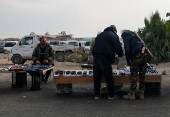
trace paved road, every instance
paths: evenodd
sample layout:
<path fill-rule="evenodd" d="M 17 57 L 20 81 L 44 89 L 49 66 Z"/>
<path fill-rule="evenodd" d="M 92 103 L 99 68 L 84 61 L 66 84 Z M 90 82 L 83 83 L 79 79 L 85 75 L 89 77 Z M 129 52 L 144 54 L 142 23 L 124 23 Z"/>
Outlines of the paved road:
<path fill-rule="evenodd" d="M 166 117 L 170 116 L 170 81 L 169 77 L 163 76 L 162 89 L 162 94 L 145 94 L 145 100 L 125 100 L 122 98 L 123 94 L 126 94 L 128 89 L 126 84 L 124 89 L 119 93 L 119 99 L 115 100 L 108 100 L 106 95 L 102 95 L 102 99 L 98 100 L 94 100 L 93 89 L 93 84 L 79 84 L 73 85 L 73 93 L 68 95 L 69 94 L 57 94 L 56 92 L 55 85 L 49 80 L 47 84 L 43 84 L 42 90 L 38 91 L 30 91 L 31 83 L 31 79 L 32 78 L 28 77 L 28 86 L 25 88 L 11 88 L 11 78 L 3 73 L 3 80 L 0 80 L 0 117 L 41 117 L 98 117 Z M 2 74 L 1 77 L 2 79 Z"/>

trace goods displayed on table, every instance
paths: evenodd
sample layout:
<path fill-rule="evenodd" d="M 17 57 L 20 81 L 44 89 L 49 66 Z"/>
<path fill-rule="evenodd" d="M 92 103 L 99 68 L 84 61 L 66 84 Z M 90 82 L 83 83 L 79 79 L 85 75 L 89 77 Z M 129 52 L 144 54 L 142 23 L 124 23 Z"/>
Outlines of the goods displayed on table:
<path fill-rule="evenodd" d="M 154 66 L 153 66 L 148 63 L 147 62 L 147 67 L 145 75 L 160 75 L 162 74 L 158 72 Z M 130 75 L 131 74 L 130 71 L 130 66 L 126 66 L 125 64 L 124 68 L 125 74 Z M 139 74 L 139 73 L 138 72 L 138 74 Z M 119 75 L 120 75 L 120 74 L 119 73 Z"/>
<path fill-rule="evenodd" d="M 0 69 L 0 71 L 7 71 L 13 66 L 8 66 L 10 67 Z"/>
<path fill-rule="evenodd" d="M 61 71 L 59 70 L 55 72 L 54 76 L 93 76 L 93 70 L 76 70 L 70 71 L 72 70 L 66 70 L 62 71 L 61 69 Z"/>
<path fill-rule="evenodd" d="M 32 66 L 28 66 L 26 70 L 27 72 L 32 71 L 40 71 L 45 70 L 53 66 L 51 65 L 30 65 Z"/>
<path fill-rule="evenodd" d="M 57 71 L 56 71 L 54 76 L 93 76 L 93 70 L 59 70 Z M 125 70 L 113 70 L 113 76 L 126 76 L 131 74 L 130 70 L 130 66 L 126 66 L 125 64 L 124 69 Z M 162 75 L 155 69 L 157 68 L 153 68 L 155 67 L 147 63 L 147 66 L 146 75 Z"/>
<path fill-rule="evenodd" d="M 21 65 L 16 65 L 11 67 L 9 70 L 10 71 L 23 71 L 27 69 L 28 65 L 26 64 L 27 65 L 19 64 Z"/>
<path fill-rule="evenodd" d="M 24 64 L 20 64 L 18 65 L 10 66 L 6 68 L 0 69 L 0 71 L 23 71 L 27 69 L 28 65 L 27 64 L 23 65 Z"/>
<path fill-rule="evenodd" d="M 6 68 L 1 68 L 0 71 L 28 71 L 26 72 L 31 71 L 40 71 L 45 70 L 52 67 L 52 65 L 30 65 L 24 64 L 26 65 L 22 64 L 17 65 L 11 66 L 10 66 Z"/>

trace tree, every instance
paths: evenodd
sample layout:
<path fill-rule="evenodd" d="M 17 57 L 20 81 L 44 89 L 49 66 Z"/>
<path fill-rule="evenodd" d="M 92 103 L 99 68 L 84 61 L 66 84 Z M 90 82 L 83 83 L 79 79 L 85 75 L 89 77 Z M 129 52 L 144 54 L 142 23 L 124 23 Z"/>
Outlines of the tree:
<path fill-rule="evenodd" d="M 30 35 L 36 35 L 35 32 L 31 32 Z"/>
<path fill-rule="evenodd" d="M 147 46 L 155 57 L 155 58 L 157 62 L 161 62 L 170 61 L 169 59 L 168 61 L 169 51 L 170 53 L 169 49 L 170 43 L 169 45 L 170 39 L 170 22 L 168 21 L 164 21 L 163 18 L 162 20 L 158 11 L 155 11 L 157 12 L 151 14 L 150 19 L 144 18 L 145 27 L 138 29 L 138 34 L 145 42 Z"/>

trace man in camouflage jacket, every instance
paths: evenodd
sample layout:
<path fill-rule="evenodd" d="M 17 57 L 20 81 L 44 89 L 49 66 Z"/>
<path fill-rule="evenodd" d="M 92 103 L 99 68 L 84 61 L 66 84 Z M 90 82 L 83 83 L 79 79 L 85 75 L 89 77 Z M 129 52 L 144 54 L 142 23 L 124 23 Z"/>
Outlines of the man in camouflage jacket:
<path fill-rule="evenodd" d="M 51 46 L 47 43 L 46 44 L 46 39 L 43 37 L 41 37 L 40 40 L 40 44 L 36 45 L 38 46 L 34 49 L 32 56 L 32 59 L 34 63 L 34 64 L 47 65 L 49 64 L 54 65 L 54 51 Z M 51 70 L 48 70 L 46 73 L 46 77 L 45 77 L 44 82 L 45 84 L 48 80 L 49 75 L 50 77 Z"/>
<path fill-rule="evenodd" d="M 147 60 L 149 57 L 148 53 L 146 51 L 144 46 L 140 43 L 138 41 L 137 37 L 133 35 L 134 34 L 130 31 L 124 31 L 122 34 L 122 36 L 124 44 L 125 52 L 127 63 L 128 66 L 130 66 L 130 70 L 131 74 L 130 77 L 131 81 L 131 85 L 130 90 L 128 94 L 123 96 L 124 99 L 128 99 L 132 100 L 136 99 L 135 94 L 136 89 L 137 85 L 137 81 L 138 73 L 139 71 L 139 79 L 140 77 L 139 86 L 139 97 L 140 99 L 144 99 L 145 81 L 145 76 L 147 65 Z"/>

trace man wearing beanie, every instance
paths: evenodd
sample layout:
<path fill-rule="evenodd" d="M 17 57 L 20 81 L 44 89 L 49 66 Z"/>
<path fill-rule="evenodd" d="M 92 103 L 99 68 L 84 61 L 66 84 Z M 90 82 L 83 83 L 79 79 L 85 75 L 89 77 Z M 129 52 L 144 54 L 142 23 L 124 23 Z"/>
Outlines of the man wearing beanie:
<path fill-rule="evenodd" d="M 112 25 L 108 27 L 101 33 L 96 37 L 94 46 L 92 52 L 94 59 L 93 63 L 94 87 L 95 99 L 99 99 L 101 97 L 100 93 L 101 83 L 102 74 L 104 76 L 106 81 L 108 92 L 108 99 L 115 99 L 116 97 L 116 95 L 114 89 L 114 79 L 112 73 L 112 63 L 114 63 L 115 59 L 115 53 L 120 57 L 124 56 L 123 55 L 123 51 L 120 43 L 119 38 L 117 34 L 117 30 L 115 26 L 113 25 Z"/>

